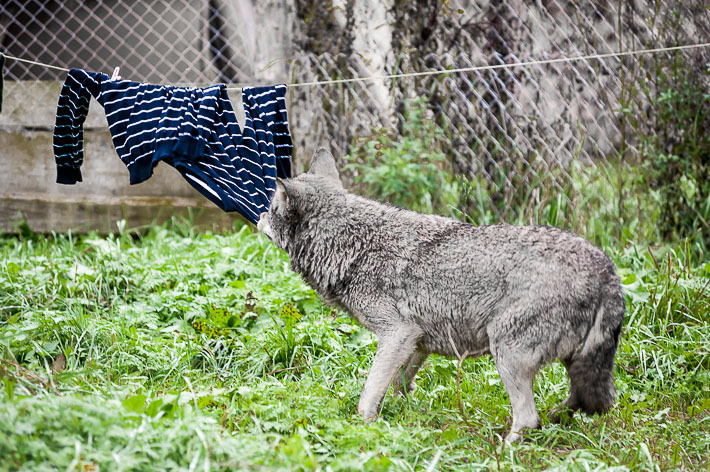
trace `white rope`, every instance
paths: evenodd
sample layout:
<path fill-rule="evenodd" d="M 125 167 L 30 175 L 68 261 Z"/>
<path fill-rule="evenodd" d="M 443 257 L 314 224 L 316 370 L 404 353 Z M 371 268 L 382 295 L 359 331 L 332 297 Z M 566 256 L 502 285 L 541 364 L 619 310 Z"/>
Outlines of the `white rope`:
<path fill-rule="evenodd" d="M 621 52 L 617 52 L 558 58 L 554 59 L 526 61 L 522 62 L 480 66 L 407 73 L 393 74 L 343 79 L 336 79 L 298 83 L 287 84 L 288 87 L 293 87 L 337 84 L 366 81 L 435 75 L 479 71 L 549 64 L 564 62 L 569 62 L 583 60 L 598 60 L 611 57 L 618 57 L 688 49 L 704 47 L 710 46 L 710 42 L 662 48 L 658 48 Z M 241 88 L 227 88 L 227 90 L 241 90 Z"/>
<path fill-rule="evenodd" d="M 5 55 L 5 58 L 27 63 L 41 66 L 66 72 L 69 72 L 69 69 L 61 67 L 43 63 L 21 58 Z"/>
<path fill-rule="evenodd" d="M 525 61 L 521 62 L 447 69 L 418 72 L 393 74 L 342 79 L 335 79 L 287 84 L 288 87 L 296 87 L 322 85 L 328 85 L 390 79 L 448 74 L 531 66 L 536 65 L 543 65 L 584 60 L 599 60 L 614 57 L 619 57 L 699 48 L 710 46 L 710 42 L 687 45 L 609 53 L 567 57 L 552 59 Z M 26 59 L 5 55 L 5 58 L 67 72 L 69 69 Z M 231 91 L 240 91 L 244 87 L 226 87 Z"/>

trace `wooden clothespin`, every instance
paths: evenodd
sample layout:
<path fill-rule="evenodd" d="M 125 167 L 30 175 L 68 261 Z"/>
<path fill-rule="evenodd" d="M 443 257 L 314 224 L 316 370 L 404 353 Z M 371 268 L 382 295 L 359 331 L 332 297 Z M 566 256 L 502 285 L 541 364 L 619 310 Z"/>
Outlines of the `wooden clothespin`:
<path fill-rule="evenodd" d="M 112 75 L 110 80 L 113 81 L 122 79 L 121 78 L 119 74 L 120 68 L 121 67 L 115 67 L 115 68 Z"/>
<path fill-rule="evenodd" d="M 4 70 L 5 56 L 1 51 L 0 53 L 0 112 L 2 112 L 3 87 L 4 75 Z"/>

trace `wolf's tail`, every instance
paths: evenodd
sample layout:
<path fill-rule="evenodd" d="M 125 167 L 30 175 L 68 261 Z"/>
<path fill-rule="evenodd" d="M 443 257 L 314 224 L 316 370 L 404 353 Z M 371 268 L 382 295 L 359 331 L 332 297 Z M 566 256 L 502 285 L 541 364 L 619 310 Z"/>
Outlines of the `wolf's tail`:
<path fill-rule="evenodd" d="M 596 313 L 594 321 L 581 348 L 574 354 L 568 367 L 568 373 L 571 383 L 571 395 L 576 407 L 590 414 L 597 413 L 603 413 L 609 410 L 613 403 L 615 392 L 613 373 L 614 359 L 622 327 L 625 308 L 624 299 L 620 289 L 609 293 L 605 296 Z"/>

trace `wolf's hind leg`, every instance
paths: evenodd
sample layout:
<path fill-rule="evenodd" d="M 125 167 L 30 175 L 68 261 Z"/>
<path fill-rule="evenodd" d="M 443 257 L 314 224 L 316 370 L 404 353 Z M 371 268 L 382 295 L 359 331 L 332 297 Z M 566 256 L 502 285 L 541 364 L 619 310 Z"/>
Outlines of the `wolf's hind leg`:
<path fill-rule="evenodd" d="M 414 354 L 417 349 L 417 345 L 422 333 L 419 328 L 408 326 L 396 326 L 382 333 L 376 333 L 378 338 L 378 345 L 375 357 L 358 404 L 358 412 L 366 419 L 373 419 L 378 415 L 382 401 L 393 378 Z"/>
<path fill-rule="evenodd" d="M 404 393 L 406 387 L 406 392 L 412 392 L 415 387 L 415 376 L 428 357 L 428 353 L 418 349 L 412 355 L 406 364 L 397 371 L 393 379 L 392 384 L 393 388 L 396 393 Z"/>
<path fill-rule="evenodd" d="M 593 324 L 581 350 L 575 352 L 571 358 L 564 362 L 570 381 L 570 393 L 560 406 L 551 412 L 550 417 L 553 422 L 560 422 L 564 410 L 576 411 L 581 410 L 589 414 L 604 413 L 610 409 L 614 401 L 615 389 L 613 375 L 614 360 L 620 334 L 624 310 L 623 299 L 610 297 L 598 312 Z"/>
<path fill-rule="evenodd" d="M 572 413 L 581 410 L 588 414 L 601 413 L 607 412 L 613 403 L 615 388 L 612 374 L 613 364 L 613 358 L 608 366 L 597 365 L 591 368 L 585 361 L 570 364 L 566 369 L 570 378 L 570 393 L 562 403 L 550 413 L 550 420 L 554 423 L 561 423 L 565 411 Z"/>
<path fill-rule="evenodd" d="M 552 423 L 562 423 L 563 414 L 566 412 L 573 414 L 581 408 L 578 396 L 578 389 L 574 388 L 570 388 L 570 393 L 561 404 L 550 412 L 549 416 Z M 569 369 L 571 364 L 571 360 L 561 360 L 569 376 Z"/>
<path fill-rule="evenodd" d="M 540 427 L 540 419 L 534 403 L 533 388 L 533 379 L 541 364 L 532 352 L 520 352 L 511 349 L 503 343 L 496 345 L 492 342 L 491 349 L 500 377 L 507 392 L 512 406 L 513 418 L 511 429 L 506 439 L 506 443 L 516 442 L 524 437 L 520 434 L 526 429 L 536 429 Z"/>

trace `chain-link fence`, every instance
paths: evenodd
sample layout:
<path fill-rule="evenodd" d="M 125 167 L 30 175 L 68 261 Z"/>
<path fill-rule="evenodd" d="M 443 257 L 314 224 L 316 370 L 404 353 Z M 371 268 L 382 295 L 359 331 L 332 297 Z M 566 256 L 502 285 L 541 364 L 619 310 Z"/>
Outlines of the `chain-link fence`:
<path fill-rule="evenodd" d="M 382 18 L 361 18 L 381 7 L 370 1 L 318 2 L 303 0 L 258 3 L 248 0 L 160 1 L 6 1 L 0 3 L 1 47 L 7 54 L 55 64 L 109 72 L 118 64 L 124 77 L 134 80 L 179 84 L 296 82 L 507 63 L 695 43 L 710 38 L 709 12 L 700 2 L 667 0 L 622 2 L 549 0 L 531 3 L 520 0 L 468 0 L 392 2 Z M 706 70 L 710 55 L 707 49 L 520 67 L 468 73 L 291 88 L 290 113 L 299 169 L 315 147 L 329 143 L 338 157 L 348 153 L 355 137 L 369 134 L 373 128 L 400 128 L 405 104 L 409 98 L 421 97 L 449 140 L 448 156 L 456 173 L 471 178 L 485 178 L 499 190 L 502 198 L 541 175 L 551 176 L 550 185 L 563 187 L 569 176 L 565 170 L 572 160 L 590 165 L 611 160 L 633 161 L 639 158 L 637 135 L 653 124 L 648 98 L 654 91 L 654 78 L 672 58 L 682 55 L 689 69 Z M 7 81 L 63 80 L 62 72 L 8 60 Z M 387 29 L 386 47 L 364 53 L 368 38 L 357 37 L 381 33 Z M 28 97 L 27 106 L 33 101 L 56 102 L 56 96 Z M 361 32 L 357 22 L 381 22 Z M 21 81 L 7 93 L 23 93 Z M 268 28 L 262 23 L 268 19 L 280 18 Z M 274 43 L 282 46 L 277 52 L 269 52 Z"/>
<path fill-rule="evenodd" d="M 349 151 L 353 137 L 368 133 L 368 127 L 395 127 L 403 121 L 402 106 L 408 97 L 425 97 L 434 118 L 449 138 L 449 157 L 457 174 L 489 182 L 501 200 L 508 200 L 535 181 L 561 189 L 566 187 L 571 176 L 565 171 L 572 160 L 588 165 L 639 163 L 639 135 L 646 135 L 654 125 L 650 98 L 659 94 L 657 76 L 679 56 L 689 69 L 704 74 L 706 85 L 710 52 L 706 48 L 693 50 L 529 66 L 459 74 L 400 79 L 385 84 L 388 100 L 383 101 L 372 83 L 356 83 L 335 87 L 314 87 L 296 91 L 295 112 L 308 121 L 308 141 L 320 142 L 329 140 L 342 156 Z M 502 64 L 691 44 L 710 38 L 710 15 L 705 7 L 695 2 L 658 1 L 654 2 L 576 2 L 560 0 L 531 3 L 517 0 L 453 1 L 447 2 L 403 2 L 393 13 L 395 59 L 387 73 L 402 73 L 470 67 L 485 64 Z M 350 77 L 360 75 L 362 59 L 355 54 L 325 54 L 303 56 L 292 65 L 294 81 L 324 80 L 330 77 Z"/>
<path fill-rule="evenodd" d="M 0 23 L 4 32 L 0 34 L 3 49 L 6 54 L 51 64 L 72 66 L 101 71 L 111 71 L 115 65 L 121 66 L 124 75 L 142 81 L 168 83 L 248 82 L 253 79 L 252 62 L 246 49 L 240 46 L 247 40 L 237 27 L 238 16 L 230 2 L 212 0 L 208 1 L 69 1 L 11 0 L 0 3 Z M 64 73 L 55 70 L 19 62 L 11 62 L 7 68 L 7 79 L 12 80 L 64 80 Z"/>

